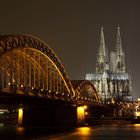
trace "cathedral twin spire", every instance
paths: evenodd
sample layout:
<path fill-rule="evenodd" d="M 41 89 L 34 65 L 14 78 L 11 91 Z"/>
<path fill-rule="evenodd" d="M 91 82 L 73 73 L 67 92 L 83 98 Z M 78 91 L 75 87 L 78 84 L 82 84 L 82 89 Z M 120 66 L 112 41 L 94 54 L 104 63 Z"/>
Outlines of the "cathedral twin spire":
<path fill-rule="evenodd" d="M 105 42 L 103 27 L 101 27 L 101 31 L 99 47 L 98 54 L 97 53 L 96 72 L 93 74 L 87 74 L 86 76 L 86 80 L 91 80 L 95 86 L 95 87 L 101 98 L 103 102 L 110 102 L 110 103 L 115 100 L 116 101 L 130 101 L 131 99 L 132 88 L 131 79 L 130 75 L 126 72 L 125 59 L 124 51 L 123 50 L 122 45 L 120 32 L 120 28 L 118 26 L 117 33 L 116 42 L 115 46 L 115 50 L 108 53 L 108 51 Z"/>
<path fill-rule="evenodd" d="M 104 36 L 103 27 L 101 27 L 101 34 L 99 48 L 97 59 L 96 73 L 102 73 L 104 70 L 105 65 L 107 58 L 106 60 L 107 53 L 106 52 L 105 41 Z"/>
<path fill-rule="evenodd" d="M 100 41 L 98 54 L 97 59 L 96 69 L 96 73 L 102 73 L 106 70 L 106 66 L 108 66 L 108 68 L 110 63 L 108 58 L 109 58 L 106 46 L 105 45 L 105 40 L 104 36 L 103 27 L 101 27 L 101 32 Z M 124 73 L 125 71 L 125 58 L 124 53 L 122 47 L 121 38 L 120 31 L 120 27 L 118 27 L 117 35 L 116 46 L 115 56 L 113 61 L 117 61 L 113 63 L 117 63 L 116 64 L 112 65 L 116 67 L 115 70 L 116 68 L 116 73 Z"/>
<path fill-rule="evenodd" d="M 99 55 L 104 55 L 105 56 L 106 55 L 105 42 L 104 36 L 103 27 L 101 27 L 101 35 L 100 42 L 99 51 Z"/>
<path fill-rule="evenodd" d="M 121 41 L 120 28 L 119 26 L 118 29 L 118 30 L 116 44 L 116 51 L 118 55 L 123 55 L 122 45 Z"/>

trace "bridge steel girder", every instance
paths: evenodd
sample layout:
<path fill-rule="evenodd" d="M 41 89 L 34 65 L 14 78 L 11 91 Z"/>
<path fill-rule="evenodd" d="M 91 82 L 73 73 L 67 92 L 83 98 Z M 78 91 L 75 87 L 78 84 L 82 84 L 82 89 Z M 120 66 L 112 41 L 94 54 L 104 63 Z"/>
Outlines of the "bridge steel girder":
<path fill-rule="evenodd" d="M 52 50 L 46 43 L 39 39 L 33 36 L 29 35 L 8 35 L 4 36 L 0 36 L 0 81 L 1 79 L 0 88 L 0 102 L 9 106 L 9 104 L 13 105 L 18 108 L 22 108 L 24 112 L 23 119 L 25 125 L 35 124 L 38 120 L 42 125 L 44 121 L 48 122 L 46 124 L 51 126 L 54 120 L 54 126 L 60 125 L 67 126 L 72 126 L 76 124 L 77 107 L 83 105 L 90 105 L 88 106 L 100 105 L 100 99 L 94 86 L 90 81 L 83 80 L 79 82 L 75 86 L 69 79 L 62 64 L 56 55 Z M 49 119 L 46 121 L 47 117 L 49 116 Z M 28 120 L 28 118 L 32 118 L 32 120 Z M 42 120 L 42 114 L 44 115 Z"/>
<path fill-rule="evenodd" d="M 70 100 L 74 100 L 75 96 L 75 92 L 67 75 L 62 64 L 59 60 L 56 55 L 46 43 L 39 39 L 33 36 L 29 35 L 7 35 L 5 36 L 1 36 L 0 39 L 0 57 L 4 59 L 0 63 L 1 65 L 1 71 L 6 71 L 6 75 L 10 75 L 10 76 L 7 77 L 10 78 L 14 75 L 18 75 L 18 73 L 14 73 L 12 72 L 16 70 L 13 67 L 13 65 L 16 65 L 17 69 L 20 69 L 20 73 L 24 73 L 22 75 L 22 82 L 24 81 L 25 77 L 27 77 L 25 72 L 25 67 L 28 71 L 30 70 L 28 69 L 34 65 L 35 68 L 34 77 L 37 76 L 35 75 L 36 73 L 42 77 L 38 77 L 39 78 L 44 81 L 46 80 L 43 73 L 46 73 L 46 76 L 49 72 L 51 73 L 50 77 L 53 76 L 53 81 L 50 82 L 50 84 L 48 83 L 49 86 L 51 86 L 51 82 L 53 82 L 54 90 L 55 88 L 54 94 L 58 94 L 58 90 L 60 86 L 63 96 L 64 96 Z M 46 72 L 46 69 L 42 70 L 45 64 L 46 68 L 48 63 L 49 67 Z M 13 60 L 10 61 L 10 59 L 5 59 L 8 56 L 12 56 Z M 16 59 L 18 58 L 21 59 L 22 63 L 18 63 Z M 6 65 L 6 61 L 9 65 L 4 67 L 4 65 Z M 36 53 L 35 58 L 34 58 L 33 54 Z M 15 58 L 13 58 L 17 55 L 19 57 Z M 31 65 L 27 69 L 27 65 Z M 11 76 L 10 74 L 10 70 L 12 71 Z M 29 80 L 29 78 L 26 78 L 26 80 L 30 81 Z M 49 89 L 48 90 L 49 92 L 53 92 Z M 12 51 L 14 55 L 13 57 L 12 55 Z M 9 81 L 9 87 L 11 83 Z M 21 64 L 19 67 L 18 64 Z M 31 78 L 30 78 L 31 81 L 33 79 Z M 32 70 L 30 73 L 32 74 Z M 19 78 L 18 76 L 16 80 Z M 27 86 L 29 87 L 29 83 Z M 47 60 L 47 64 L 44 61 L 46 62 Z M 41 79 L 41 78 L 45 78 L 44 79 Z M 32 54 L 29 53 L 32 52 Z M 42 68 L 37 68 L 40 67 Z"/>
<path fill-rule="evenodd" d="M 33 36 L 29 35 L 7 35 L 3 36 L 0 36 L 0 58 L 1 56 L 0 65 L 1 81 L 3 80 L 2 84 L 1 82 L 1 87 L 5 87 L 4 88 L 4 92 L 6 87 L 6 92 L 10 92 L 7 90 L 7 86 L 12 87 L 16 83 L 17 88 L 12 92 L 14 93 L 21 94 L 36 95 L 40 97 L 54 98 L 55 99 L 66 100 L 69 102 L 71 102 L 76 105 L 82 104 L 86 104 L 99 103 L 100 99 L 93 84 L 89 81 L 84 80 L 79 83 L 80 84 L 75 87 L 74 87 L 68 77 L 62 64 L 59 60 L 55 53 L 53 51 L 46 43 L 39 39 Z M 92 93 L 90 93 L 87 91 L 84 95 L 83 90 L 88 90 L 88 88 L 92 90 Z M 45 93 L 45 95 L 43 91 L 40 91 L 44 88 L 45 82 L 47 86 Z M 37 88 L 37 84 L 42 86 L 40 89 L 39 85 Z M 53 85 L 53 92 L 51 88 Z M 1 88 L 2 92 L 3 90 L 2 88 Z"/>
<path fill-rule="evenodd" d="M 77 100 L 77 102 L 79 105 L 90 104 L 99 104 L 100 102 L 100 98 L 93 84 L 94 83 L 89 82 L 91 81 L 85 80 L 74 80 L 72 81 L 71 81 L 74 88 Z"/>

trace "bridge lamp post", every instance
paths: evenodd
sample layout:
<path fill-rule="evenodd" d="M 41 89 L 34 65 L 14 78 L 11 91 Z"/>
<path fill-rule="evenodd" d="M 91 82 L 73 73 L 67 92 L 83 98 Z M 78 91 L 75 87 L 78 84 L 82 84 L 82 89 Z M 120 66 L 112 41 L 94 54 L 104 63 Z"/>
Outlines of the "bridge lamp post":
<path fill-rule="evenodd" d="M 11 84 L 9 81 L 8 85 L 10 86 Z"/>
<path fill-rule="evenodd" d="M 87 108 L 87 106 L 85 104 L 84 107 L 85 111 Z"/>
<path fill-rule="evenodd" d="M 88 108 L 87 105 L 84 105 L 84 113 L 86 117 L 88 115 L 87 108 Z"/>
<path fill-rule="evenodd" d="M 45 89 L 41 89 L 41 92 L 45 91 L 43 90 Z"/>

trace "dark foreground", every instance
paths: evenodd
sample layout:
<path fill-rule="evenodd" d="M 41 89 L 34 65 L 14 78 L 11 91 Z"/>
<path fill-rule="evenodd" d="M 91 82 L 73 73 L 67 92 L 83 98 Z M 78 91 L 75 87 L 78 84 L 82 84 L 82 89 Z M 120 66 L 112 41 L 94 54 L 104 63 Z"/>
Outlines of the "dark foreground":
<path fill-rule="evenodd" d="M 48 136 L 46 137 L 50 136 L 70 132 L 74 132 L 74 129 L 59 128 L 58 130 L 58 128 L 54 128 L 40 127 L 20 127 L 12 125 L 6 125 L 0 124 L 0 140 L 26 140 L 31 139 L 33 140 L 39 138 L 43 136 Z"/>
<path fill-rule="evenodd" d="M 44 127 L 42 128 L 23 128 L 21 127 L 19 128 L 15 126 L 5 126 L 1 124 L 0 125 L 0 140 L 23 140 L 27 139 L 32 140 L 126 140 L 140 140 L 140 124 L 123 124 L 120 123 L 116 124 L 108 124 L 91 126 L 81 127 L 75 129 L 67 130 L 54 130 L 52 127 L 52 130 Z"/>

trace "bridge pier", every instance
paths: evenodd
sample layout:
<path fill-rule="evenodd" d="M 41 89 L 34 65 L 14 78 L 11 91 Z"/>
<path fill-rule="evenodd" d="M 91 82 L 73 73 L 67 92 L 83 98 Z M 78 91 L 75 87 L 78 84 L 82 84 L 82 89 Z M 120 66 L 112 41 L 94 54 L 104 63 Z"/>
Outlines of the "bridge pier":
<path fill-rule="evenodd" d="M 49 104 L 44 107 L 42 106 L 36 107 L 32 107 L 24 108 L 23 110 L 23 114 L 22 118 L 23 119 L 18 118 L 19 122 L 19 125 L 26 126 L 38 126 L 55 127 L 60 128 L 67 127 L 65 128 L 75 127 L 77 122 L 76 117 L 76 107 L 75 107 L 71 105 L 57 104 L 53 104 L 49 105 Z M 22 123 L 21 122 L 22 119 Z M 21 110 L 20 111 L 21 113 Z"/>
<path fill-rule="evenodd" d="M 93 105 L 84 105 L 77 107 L 77 121 L 78 125 L 92 125 L 96 124 L 96 120 L 97 121 L 105 117 L 113 117 L 114 115 L 113 113 L 114 109 L 113 111 L 113 106 L 109 106 L 96 104 L 91 104 Z"/>
<path fill-rule="evenodd" d="M 19 108 L 18 111 L 18 120 L 17 123 L 18 121 L 18 126 L 22 126 L 23 124 L 23 108 Z"/>

